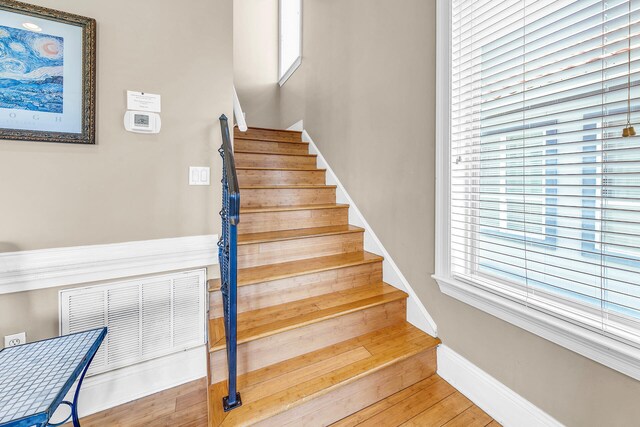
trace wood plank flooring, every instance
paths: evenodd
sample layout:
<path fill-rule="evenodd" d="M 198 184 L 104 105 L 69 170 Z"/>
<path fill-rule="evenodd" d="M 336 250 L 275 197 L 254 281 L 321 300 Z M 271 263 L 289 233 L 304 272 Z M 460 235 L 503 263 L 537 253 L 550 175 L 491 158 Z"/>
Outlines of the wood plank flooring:
<path fill-rule="evenodd" d="M 334 424 L 333 427 L 360 426 L 414 426 L 429 427 L 433 426 L 456 427 L 501 427 L 492 418 L 472 403 L 436 374 L 358 412 Z M 207 427 L 207 402 L 206 379 L 199 380 L 136 400 L 81 419 L 82 427 Z M 71 427 L 70 423 L 63 427 Z"/>
<path fill-rule="evenodd" d="M 198 380 L 173 388 L 85 417 L 80 420 L 82 427 L 207 427 L 207 382 L 206 378 Z M 62 427 L 72 427 L 72 423 L 67 423 Z M 82 407 L 82 391 L 80 397 L 80 404 Z"/>

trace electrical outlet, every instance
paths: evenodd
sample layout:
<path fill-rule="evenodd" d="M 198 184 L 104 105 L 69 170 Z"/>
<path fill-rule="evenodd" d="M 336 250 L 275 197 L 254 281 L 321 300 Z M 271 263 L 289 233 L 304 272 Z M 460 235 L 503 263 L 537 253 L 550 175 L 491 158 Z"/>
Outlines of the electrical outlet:
<path fill-rule="evenodd" d="M 21 332 L 21 333 L 10 335 L 4 337 L 4 347 L 6 348 L 24 344 L 26 343 L 26 334 L 25 332 Z"/>

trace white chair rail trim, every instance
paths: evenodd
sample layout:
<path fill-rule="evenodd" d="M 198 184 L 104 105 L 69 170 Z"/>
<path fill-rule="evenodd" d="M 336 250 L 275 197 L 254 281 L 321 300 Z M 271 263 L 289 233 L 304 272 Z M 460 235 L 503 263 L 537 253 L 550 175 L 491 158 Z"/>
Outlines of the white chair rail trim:
<path fill-rule="evenodd" d="M 217 235 L 192 236 L 110 244 L 46 249 L 4 253 L 0 253 L 0 294 L 17 292 L 84 283 L 177 270 L 209 266 L 217 263 Z"/>

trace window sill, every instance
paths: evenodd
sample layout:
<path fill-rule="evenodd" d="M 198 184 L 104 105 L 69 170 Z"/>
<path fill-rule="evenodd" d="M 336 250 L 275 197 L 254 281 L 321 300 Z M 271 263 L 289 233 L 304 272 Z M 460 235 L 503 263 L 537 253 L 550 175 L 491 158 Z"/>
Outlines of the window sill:
<path fill-rule="evenodd" d="M 640 350 L 634 347 L 580 327 L 547 314 L 526 307 L 520 304 L 454 278 L 444 277 L 437 274 L 432 276 L 437 282 L 442 292 L 447 295 L 530 332 L 631 377 L 640 381 Z"/>
<path fill-rule="evenodd" d="M 287 71 L 280 79 L 279 81 L 279 85 L 281 88 L 284 84 L 293 74 L 301 64 L 301 56 L 299 56 Z"/>

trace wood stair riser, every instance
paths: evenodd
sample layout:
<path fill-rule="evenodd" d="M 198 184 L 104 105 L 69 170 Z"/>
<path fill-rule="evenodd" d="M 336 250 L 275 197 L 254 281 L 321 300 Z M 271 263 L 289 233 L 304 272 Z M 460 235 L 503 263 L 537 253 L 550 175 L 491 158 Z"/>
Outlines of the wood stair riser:
<path fill-rule="evenodd" d="M 242 374 L 307 353 L 404 321 L 406 312 L 406 300 L 402 299 L 375 306 L 286 331 L 244 343 L 238 345 L 238 374 Z M 227 378 L 226 350 L 224 348 L 210 353 L 211 361 L 211 383 L 217 383 Z"/>
<path fill-rule="evenodd" d="M 362 231 L 324 236 L 301 238 L 281 241 L 258 243 L 238 245 L 238 268 L 248 268 L 263 265 L 272 264 L 344 253 L 349 253 L 362 251 L 364 234 Z"/>
<path fill-rule="evenodd" d="M 226 382 L 218 382 L 210 387 L 211 427 L 223 425 L 233 426 L 242 425 L 252 425 L 279 417 L 284 412 L 289 411 L 289 417 L 283 423 L 301 416 L 295 410 L 304 406 L 303 413 L 311 413 L 318 409 L 306 404 L 329 394 L 341 393 L 337 404 L 346 403 L 360 396 L 359 390 L 339 391 L 356 382 L 429 351 L 434 353 L 439 341 L 405 322 L 397 324 L 326 347 L 240 376 L 238 385 L 243 393 L 243 408 L 236 411 L 226 412 L 217 404 L 226 393 Z M 423 388 L 435 383 L 446 384 L 441 380 L 427 375 L 435 369 L 435 364 L 429 363 L 432 367 L 424 374 L 427 378 L 411 384 L 412 380 L 400 380 L 410 386 L 389 397 L 402 396 L 402 392 L 417 386 Z M 379 376 L 381 384 L 368 384 L 364 389 L 372 391 L 389 383 Z M 352 416 L 351 421 L 364 421 L 377 411 L 367 413 L 361 418 Z M 394 372 L 389 379 L 405 376 L 400 372 Z M 310 422 L 298 425 L 328 425 L 324 423 Z M 364 411 L 379 407 L 371 404 Z M 330 406 L 320 405 L 329 411 L 333 410 Z M 396 425 L 382 422 L 375 425 Z M 408 366 L 416 366 L 415 361 Z"/>
<path fill-rule="evenodd" d="M 395 393 L 435 374 L 436 370 L 436 349 L 434 348 L 383 368 L 376 372 L 358 379 L 351 383 L 318 397 L 277 415 L 252 425 L 257 426 L 289 426 L 293 427 L 302 426 L 325 426 L 341 419 Z"/>
<path fill-rule="evenodd" d="M 280 185 L 323 185 L 326 181 L 326 171 L 322 169 L 296 170 L 270 169 L 238 169 L 237 171 L 239 186 L 257 186 Z"/>
<path fill-rule="evenodd" d="M 320 187 L 316 188 L 279 188 L 257 189 L 245 188 L 241 190 L 241 207 L 287 206 L 328 204 L 335 203 L 336 197 L 336 192 L 334 187 Z"/>
<path fill-rule="evenodd" d="M 308 144 L 304 143 L 299 143 L 266 141 L 242 139 L 236 139 L 234 142 L 234 150 L 241 151 L 246 151 L 267 153 L 290 154 L 309 154 L 308 148 Z"/>
<path fill-rule="evenodd" d="M 316 169 L 316 156 L 300 155 L 284 155 L 256 153 L 237 152 L 234 154 L 235 158 L 235 165 L 239 168 L 290 168 L 311 170 Z"/>
<path fill-rule="evenodd" d="M 238 228 L 238 233 L 250 233 L 300 229 L 329 226 L 348 225 L 348 206 L 344 207 L 321 209 L 312 209 L 248 213 L 243 213 Z"/>
<path fill-rule="evenodd" d="M 302 132 L 270 129 L 250 128 L 245 133 L 235 129 L 234 136 L 241 138 L 254 139 L 277 140 L 298 142 L 302 142 Z"/>
<path fill-rule="evenodd" d="M 260 309 L 316 296 L 367 285 L 373 283 L 378 283 L 382 281 L 382 261 L 331 270 L 277 280 L 238 287 L 238 313 Z M 218 290 L 210 293 L 210 318 L 223 317 L 222 293 Z"/>

